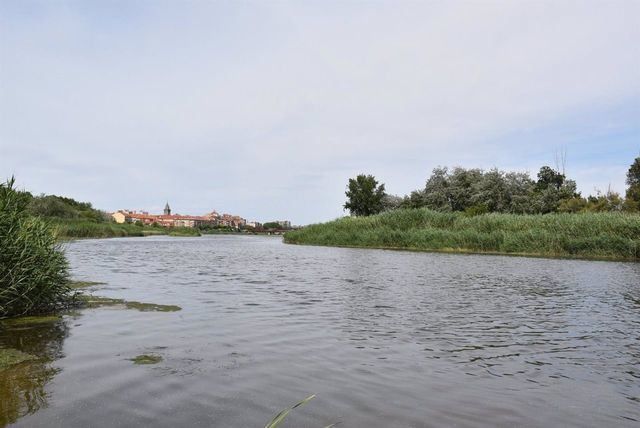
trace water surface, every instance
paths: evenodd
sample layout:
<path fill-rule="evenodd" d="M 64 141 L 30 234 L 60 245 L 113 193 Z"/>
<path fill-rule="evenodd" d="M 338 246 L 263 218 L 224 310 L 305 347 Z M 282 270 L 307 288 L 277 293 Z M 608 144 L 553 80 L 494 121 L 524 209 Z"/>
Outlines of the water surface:
<path fill-rule="evenodd" d="M 207 236 L 199 238 L 156 237 L 77 241 L 66 246 L 75 278 L 106 283 L 95 287 L 95 295 L 182 306 L 181 312 L 143 312 L 113 308 L 88 309 L 38 327 L 0 331 L 0 345 L 11 346 L 41 356 L 39 363 L 0 372 L 0 418 L 19 427 L 185 426 L 263 427 L 278 411 L 315 392 L 317 398 L 291 414 L 283 427 L 322 427 L 334 422 L 346 427 L 638 426 L 640 418 L 640 264 L 290 246 L 276 238 L 247 236 Z M 137 365 L 130 360 L 141 354 L 161 356 L 159 364 Z"/>

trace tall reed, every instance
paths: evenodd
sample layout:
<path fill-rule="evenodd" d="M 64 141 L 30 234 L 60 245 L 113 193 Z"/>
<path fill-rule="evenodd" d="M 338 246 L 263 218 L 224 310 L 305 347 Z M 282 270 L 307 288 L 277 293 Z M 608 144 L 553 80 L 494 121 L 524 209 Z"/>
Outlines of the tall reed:
<path fill-rule="evenodd" d="M 14 189 L 15 182 L 13 178 L 0 185 L 0 318 L 28 314 L 48 312 L 63 306 L 69 302 L 71 293 L 67 262 L 50 225 L 42 219 L 30 216 L 26 212 L 28 200 Z"/>
<path fill-rule="evenodd" d="M 359 247 L 392 248 L 422 250 L 464 252 L 479 252 L 584 258 L 640 260 L 640 214 L 611 213 L 550 214 L 542 215 L 488 214 L 469 216 L 461 212 L 445 213 L 423 209 L 400 209 L 368 217 L 345 217 L 327 223 L 311 225 L 296 231 L 288 232 L 285 236 L 285 242 L 295 244 Z"/>

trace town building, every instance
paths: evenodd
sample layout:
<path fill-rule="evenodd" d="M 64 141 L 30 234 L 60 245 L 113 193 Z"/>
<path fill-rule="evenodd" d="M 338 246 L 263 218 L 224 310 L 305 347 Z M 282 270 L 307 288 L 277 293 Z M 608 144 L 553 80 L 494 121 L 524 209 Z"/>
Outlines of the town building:
<path fill-rule="evenodd" d="M 225 214 L 220 215 L 215 210 L 203 216 L 197 216 L 173 214 L 168 202 L 167 202 L 161 215 L 154 215 L 147 212 L 139 212 L 127 210 L 120 210 L 112 213 L 112 217 L 116 223 L 141 223 L 147 225 L 155 224 L 165 227 L 189 227 L 191 228 L 203 226 L 224 226 L 239 229 L 244 227 L 247 223 L 245 219 L 237 215 Z"/>

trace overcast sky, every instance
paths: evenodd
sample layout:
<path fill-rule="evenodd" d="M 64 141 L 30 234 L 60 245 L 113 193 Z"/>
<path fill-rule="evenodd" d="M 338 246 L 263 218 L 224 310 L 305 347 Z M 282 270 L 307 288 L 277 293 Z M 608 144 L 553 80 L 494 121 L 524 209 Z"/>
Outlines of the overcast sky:
<path fill-rule="evenodd" d="M 294 1 L 50 1 L 0 0 L 0 178 L 15 174 L 21 186 L 33 192 L 67 195 L 106 210 L 125 208 L 160 212 L 167 199 L 176 213 L 201 214 L 215 209 L 257 220 L 288 219 L 298 225 L 341 217 L 347 179 L 359 173 L 375 174 L 391 193 L 402 195 L 421 187 L 437 165 L 491 168 L 536 172 L 544 164 L 554 165 L 555 152 L 567 151 L 567 173 L 585 194 L 609 187 L 624 193 L 625 170 L 640 153 L 640 1 L 362 2 Z"/>

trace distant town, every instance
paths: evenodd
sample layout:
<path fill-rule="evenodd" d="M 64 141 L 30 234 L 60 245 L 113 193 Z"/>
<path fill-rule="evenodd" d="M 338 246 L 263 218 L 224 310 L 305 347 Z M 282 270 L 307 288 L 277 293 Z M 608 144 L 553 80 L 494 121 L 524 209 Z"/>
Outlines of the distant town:
<path fill-rule="evenodd" d="M 151 214 L 145 211 L 140 212 L 133 210 L 119 210 L 111 214 L 116 223 L 139 223 L 145 225 L 155 225 L 165 227 L 210 228 L 223 228 L 237 230 L 256 230 L 256 231 L 273 229 L 280 230 L 284 230 L 293 229 L 290 220 L 277 220 L 265 223 L 264 224 L 256 221 L 248 221 L 240 216 L 229 214 L 220 214 L 214 210 L 207 214 L 201 216 L 173 214 L 168 201 L 165 206 L 163 214 Z"/>

